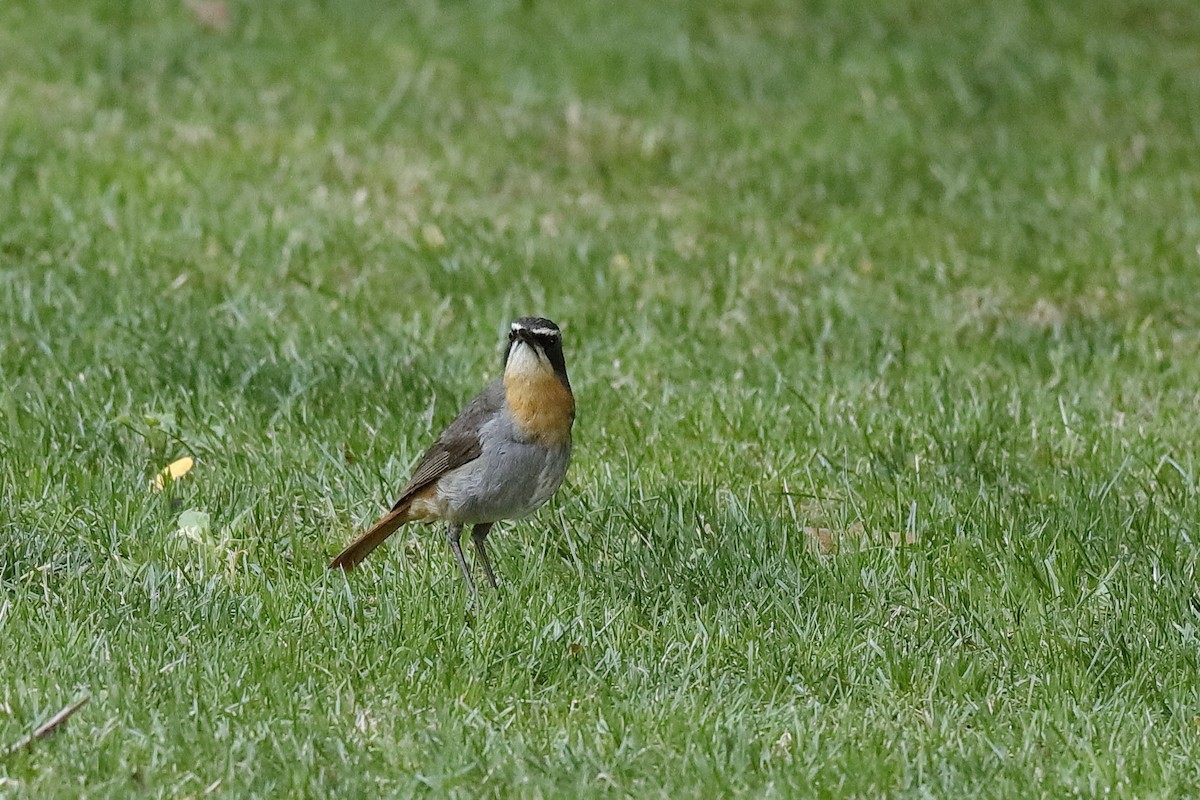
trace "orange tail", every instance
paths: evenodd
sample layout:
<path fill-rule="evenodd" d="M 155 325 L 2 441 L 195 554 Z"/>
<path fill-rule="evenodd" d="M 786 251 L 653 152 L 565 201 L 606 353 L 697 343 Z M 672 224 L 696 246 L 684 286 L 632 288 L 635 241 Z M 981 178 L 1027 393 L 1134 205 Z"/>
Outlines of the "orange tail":
<path fill-rule="evenodd" d="M 401 526 L 412 519 L 409 514 L 411 504 L 407 503 L 394 509 L 378 521 L 349 545 L 330 562 L 329 569 L 339 568 L 348 571 L 356 566 L 387 538 Z"/>

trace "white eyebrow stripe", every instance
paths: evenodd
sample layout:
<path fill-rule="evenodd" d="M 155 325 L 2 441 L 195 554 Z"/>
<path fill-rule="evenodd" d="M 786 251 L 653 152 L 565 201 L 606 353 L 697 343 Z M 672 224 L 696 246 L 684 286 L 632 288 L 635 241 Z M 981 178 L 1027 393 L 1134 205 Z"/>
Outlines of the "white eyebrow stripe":
<path fill-rule="evenodd" d="M 524 326 L 517 322 L 513 322 L 511 325 L 511 330 L 516 331 L 524 329 Z"/>
<path fill-rule="evenodd" d="M 560 336 L 560 331 L 548 328 L 535 328 L 530 331 L 533 335 L 555 337 Z"/>

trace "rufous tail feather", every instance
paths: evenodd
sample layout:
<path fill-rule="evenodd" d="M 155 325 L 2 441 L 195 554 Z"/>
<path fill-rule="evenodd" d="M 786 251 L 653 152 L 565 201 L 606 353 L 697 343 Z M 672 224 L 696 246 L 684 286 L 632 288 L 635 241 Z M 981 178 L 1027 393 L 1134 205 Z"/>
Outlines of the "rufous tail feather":
<path fill-rule="evenodd" d="M 338 568 L 345 570 L 353 569 L 386 539 L 400 527 L 411 519 L 409 515 L 410 503 L 394 509 L 378 521 L 349 545 L 333 559 L 329 565 L 330 570 Z"/>

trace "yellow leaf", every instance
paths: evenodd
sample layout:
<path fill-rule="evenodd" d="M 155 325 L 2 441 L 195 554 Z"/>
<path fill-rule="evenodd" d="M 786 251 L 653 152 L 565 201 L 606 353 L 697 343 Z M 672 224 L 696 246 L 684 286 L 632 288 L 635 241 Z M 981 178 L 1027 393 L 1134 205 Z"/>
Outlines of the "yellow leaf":
<path fill-rule="evenodd" d="M 187 474 L 194 467 L 194 462 L 193 458 L 186 456 L 173 462 L 166 467 L 156 476 L 151 485 L 151 491 L 158 492 L 162 491 L 168 482 L 177 480 Z"/>

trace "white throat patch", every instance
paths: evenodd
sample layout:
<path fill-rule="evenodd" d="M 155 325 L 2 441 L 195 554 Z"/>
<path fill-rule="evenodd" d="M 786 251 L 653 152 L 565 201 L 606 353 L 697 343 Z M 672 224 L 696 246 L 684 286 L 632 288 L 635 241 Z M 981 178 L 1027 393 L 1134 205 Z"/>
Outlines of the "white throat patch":
<path fill-rule="evenodd" d="M 505 367 L 505 374 L 513 376 L 522 375 L 532 375 L 546 372 L 547 365 L 543 363 L 543 356 L 533 345 L 521 340 L 517 340 L 512 344 Z"/>

